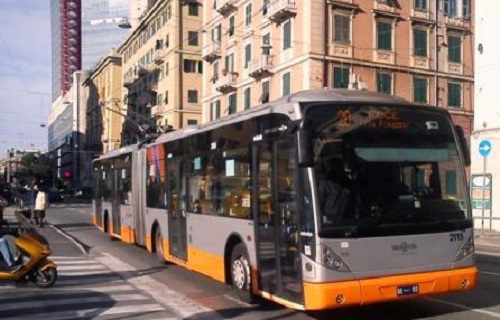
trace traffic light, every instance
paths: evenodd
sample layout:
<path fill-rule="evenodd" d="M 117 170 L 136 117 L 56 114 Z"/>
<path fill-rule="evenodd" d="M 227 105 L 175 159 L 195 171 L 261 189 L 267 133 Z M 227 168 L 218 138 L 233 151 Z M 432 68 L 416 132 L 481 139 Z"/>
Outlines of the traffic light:
<path fill-rule="evenodd" d="M 66 179 L 70 179 L 71 177 L 71 171 L 65 170 L 67 171 L 64 171 L 63 177 Z"/>

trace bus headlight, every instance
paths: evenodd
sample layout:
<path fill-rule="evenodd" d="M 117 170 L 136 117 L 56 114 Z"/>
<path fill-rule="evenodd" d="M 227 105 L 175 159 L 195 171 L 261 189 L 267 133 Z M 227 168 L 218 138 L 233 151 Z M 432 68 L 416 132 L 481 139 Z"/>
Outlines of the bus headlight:
<path fill-rule="evenodd" d="M 459 261 L 469 256 L 474 253 L 474 247 L 473 238 L 471 237 L 469 237 L 462 245 L 455 256 L 454 261 L 454 262 Z"/>
<path fill-rule="evenodd" d="M 330 248 L 324 245 L 322 245 L 322 250 L 321 263 L 328 268 L 341 272 L 350 272 L 350 269 L 348 267 L 338 255 L 333 252 Z"/>

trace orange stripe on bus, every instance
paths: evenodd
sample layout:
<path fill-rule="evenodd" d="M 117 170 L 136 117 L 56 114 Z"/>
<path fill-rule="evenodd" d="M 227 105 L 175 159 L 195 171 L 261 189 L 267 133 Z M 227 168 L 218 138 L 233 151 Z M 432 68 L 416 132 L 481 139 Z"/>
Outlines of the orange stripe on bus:
<path fill-rule="evenodd" d="M 219 255 L 200 250 L 193 246 L 188 246 L 188 261 L 186 265 L 189 269 L 199 272 L 217 280 L 221 282 L 225 282 L 224 265 L 224 257 Z"/>
<path fill-rule="evenodd" d="M 135 230 L 130 227 L 122 226 L 120 227 L 122 239 L 123 242 L 131 244 L 135 243 Z"/>
<path fill-rule="evenodd" d="M 304 282 L 305 308 L 309 310 L 313 310 L 335 308 L 351 305 L 360 305 L 414 297 L 456 291 L 462 291 L 474 287 L 478 270 L 474 267 L 462 269 L 406 275 L 390 276 L 372 279 L 353 281 L 330 283 L 316 283 Z M 406 285 L 419 285 L 419 293 L 415 295 L 401 296 L 397 296 L 397 287 Z"/>

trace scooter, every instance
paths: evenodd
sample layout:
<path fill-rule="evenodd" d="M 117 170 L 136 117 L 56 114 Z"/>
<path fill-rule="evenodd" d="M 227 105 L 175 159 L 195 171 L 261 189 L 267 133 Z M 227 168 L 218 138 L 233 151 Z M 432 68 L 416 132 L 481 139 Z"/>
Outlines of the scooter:
<path fill-rule="evenodd" d="M 0 281 L 29 281 L 33 283 L 38 287 L 43 288 L 48 288 L 54 285 L 58 277 L 57 266 L 54 262 L 48 259 L 48 257 L 51 253 L 50 247 L 46 239 L 36 232 L 35 228 L 29 228 L 16 238 L 14 242 L 20 253 L 16 260 L 22 263 L 22 267 L 19 271 L 14 273 L 9 270 L 0 270 Z M 14 231 L 10 233 L 14 235 L 19 232 Z"/>

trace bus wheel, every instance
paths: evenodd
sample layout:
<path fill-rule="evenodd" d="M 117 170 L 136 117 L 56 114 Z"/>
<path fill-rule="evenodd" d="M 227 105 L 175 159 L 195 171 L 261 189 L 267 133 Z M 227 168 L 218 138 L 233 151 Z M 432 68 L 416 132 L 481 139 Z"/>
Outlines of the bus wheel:
<path fill-rule="evenodd" d="M 156 228 L 155 237 L 155 249 L 158 260 L 163 263 L 164 261 L 165 263 L 164 254 L 163 241 L 161 231 L 160 227 Z"/>
<path fill-rule="evenodd" d="M 237 297 L 241 300 L 250 304 L 253 300 L 253 296 L 251 292 L 251 275 L 250 264 L 247 252 L 245 247 L 241 242 L 233 248 L 231 256 L 231 277 L 233 290 L 234 290 Z"/>

